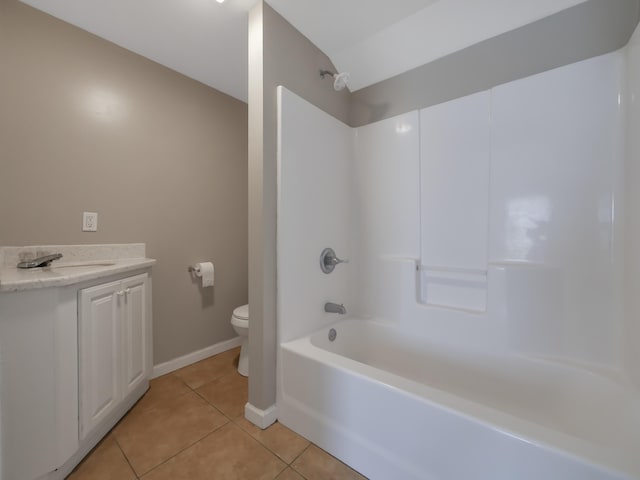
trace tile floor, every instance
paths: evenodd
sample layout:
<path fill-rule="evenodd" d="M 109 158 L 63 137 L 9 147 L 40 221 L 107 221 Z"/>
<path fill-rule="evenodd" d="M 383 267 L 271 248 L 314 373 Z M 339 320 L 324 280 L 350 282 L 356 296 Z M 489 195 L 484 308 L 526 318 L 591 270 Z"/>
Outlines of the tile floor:
<path fill-rule="evenodd" d="M 247 379 L 236 372 L 239 349 L 233 349 L 153 380 L 149 390 L 129 412 L 83 461 L 67 480 L 238 480 L 242 479 L 279 480 L 321 480 L 364 479 L 364 477 L 305 439 L 277 422 L 264 431 L 245 420 L 243 414 L 248 392 Z"/>

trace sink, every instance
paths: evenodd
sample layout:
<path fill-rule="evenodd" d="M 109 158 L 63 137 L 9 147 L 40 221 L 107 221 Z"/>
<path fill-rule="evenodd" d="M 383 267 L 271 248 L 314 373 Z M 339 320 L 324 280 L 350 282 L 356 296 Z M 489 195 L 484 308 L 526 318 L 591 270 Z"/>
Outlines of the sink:
<path fill-rule="evenodd" d="M 84 262 L 77 262 L 56 264 L 52 264 L 51 267 L 53 269 L 73 268 L 84 267 L 93 267 L 108 266 L 112 266 L 117 263 L 113 261 L 86 261 Z"/>

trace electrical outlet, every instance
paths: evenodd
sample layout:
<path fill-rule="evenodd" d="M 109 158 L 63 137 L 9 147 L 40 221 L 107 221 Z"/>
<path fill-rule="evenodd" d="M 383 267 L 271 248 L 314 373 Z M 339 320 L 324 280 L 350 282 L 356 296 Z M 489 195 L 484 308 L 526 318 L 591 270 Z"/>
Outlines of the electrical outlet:
<path fill-rule="evenodd" d="M 97 231 L 98 218 L 98 214 L 95 212 L 83 212 L 83 220 L 82 231 L 95 232 Z"/>

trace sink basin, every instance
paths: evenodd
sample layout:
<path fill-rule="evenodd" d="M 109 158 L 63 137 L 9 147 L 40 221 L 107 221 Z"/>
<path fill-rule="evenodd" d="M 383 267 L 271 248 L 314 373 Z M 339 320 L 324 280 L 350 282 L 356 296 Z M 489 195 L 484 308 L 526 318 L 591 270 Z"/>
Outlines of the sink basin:
<path fill-rule="evenodd" d="M 52 264 L 51 267 L 53 269 L 73 268 L 84 267 L 93 267 L 108 266 L 112 266 L 117 263 L 113 261 L 87 261 L 85 262 L 77 262 L 62 264 Z"/>
<path fill-rule="evenodd" d="M 91 260 L 86 261 L 68 262 L 65 263 L 61 262 L 55 262 L 46 267 L 39 267 L 23 269 L 16 269 L 20 275 L 27 274 L 31 275 L 39 273 L 62 274 L 66 275 L 72 272 L 76 273 L 80 273 L 85 270 L 89 270 L 101 267 L 107 267 L 117 265 L 117 261 L 107 260 L 101 261 Z M 62 273 L 66 271 L 68 273 Z"/>

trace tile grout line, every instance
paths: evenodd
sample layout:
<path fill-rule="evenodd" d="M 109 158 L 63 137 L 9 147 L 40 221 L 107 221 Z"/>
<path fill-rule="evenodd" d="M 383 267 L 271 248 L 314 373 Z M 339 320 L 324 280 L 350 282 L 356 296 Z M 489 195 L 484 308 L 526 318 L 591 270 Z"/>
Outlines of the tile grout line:
<path fill-rule="evenodd" d="M 203 400 L 208 405 L 215 409 L 219 413 L 229 420 L 229 421 L 233 421 L 233 418 L 232 418 L 226 414 L 215 405 L 202 395 L 198 390 L 204 386 L 209 384 L 216 380 L 225 377 L 230 374 L 226 374 L 219 377 L 196 388 L 194 388 L 183 382 L 182 383 L 186 386 L 195 394 Z M 174 398 L 178 398 L 185 395 L 190 392 L 186 392 Z M 157 407 L 152 407 L 146 410 L 150 410 Z M 170 373 L 169 376 L 174 374 Z"/>
<path fill-rule="evenodd" d="M 212 383 L 233 375 L 237 375 L 237 372 L 233 369 L 214 378 L 196 387 L 190 385 L 174 372 L 167 374 L 173 376 L 210 406 L 227 420 L 227 422 L 208 433 L 201 438 L 177 452 L 173 455 L 144 473 L 139 479 L 155 470 L 194 445 L 212 435 L 226 425 L 232 424 L 272 455 L 284 464 L 284 468 L 273 478 L 277 478 L 289 468 L 305 480 L 308 479 L 293 467 L 293 463 L 297 460 L 314 444 L 303 436 L 299 436 L 308 443 L 289 463 L 265 444 L 265 443 L 240 425 L 237 420 L 244 419 L 244 415 L 233 417 L 224 412 L 197 390 L 199 390 Z"/>
<path fill-rule="evenodd" d="M 242 418 L 242 419 L 246 418 L 242 415 L 233 418 L 221 410 L 214 404 L 202 395 L 198 390 L 214 382 L 237 373 L 236 369 L 231 371 L 223 374 L 201 385 L 196 388 L 192 387 L 174 373 L 169 374 L 174 375 L 183 383 L 207 403 L 219 412 L 232 423 L 249 436 L 286 465 L 285 469 L 283 471 L 288 467 L 290 467 L 297 473 L 306 480 L 306 478 L 291 466 L 294 462 L 314 443 L 302 436 L 299 436 L 308 442 L 308 445 L 289 462 L 281 457 L 264 443 L 240 425 L 236 420 Z M 264 431 L 269 428 L 262 430 Z M 282 473 L 281 471 L 278 476 Z"/>
<path fill-rule="evenodd" d="M 232 375 L 239 375 L 236 371 L 232 370 L 232 371 L 223 374 L 217 377 L 216 377 L 209 381 L 201 385 L 196 388 L 191 387 L 188 385 L 186 385 L 194 391 L 195 391 L 204 387 L 212 383 L 220 380 L 223 378 L 228 377 Z"/>
<path fill-rule="evenodd" d="M 307 480 L 306 477 L 293 466 L 293 463 L 305 453 L 310 447 L 314 443 L 310 442 L 301 453 L 297 456 L 292 461 L 289 465 L 290 468 L 304 479 Z"/>
<path fill-rule="evenodd" d="M 132 408 L 122 417 L 114 427 L 114 428 L 120 423 L 129 415 L 142 399 L 142 396 L 141 399 L 137 401 Z M 138 408 L 138 412 L 141 413 L 147 412 L 159 408 L 161 408 L 156 405 L 152 405 L 152 406 L 144 408 Z M 171 396 L 171 400 L 175 400 L 180 398 L 186 395 L 191 392 L 185 392 L 174 396 Z"/>
<path fill-rule="evenodd" d="M 305 476 L 293 466 L 293 463 L 305 453 L 312 445 L 328 455 L 337 462 L 345 466 L 349 469 L 362 477 L 366 480 L 368 480 L 368 478 L 339 459 L 317 445 L 309 441 L 311 443 L 290 463 L 289 467 L 304 479 L 307 480 Z"/>
<path fill-rule="evenodd" d="M 285 460 L 280 457 L 274 452 L 271 450 L 258 439 L 252 435 L 235 422 L 231 421 L 232 424 L 237 428 L 244 434 L 248 436 L 251 440 L 255 442 L 278 460 L 284 464 L 284 468 L 278 473 L 274 479 L 278 477 L 281 473 L 289 467 L 289 464 Z M 239 418 L 241 417 L 236 417 Z"/>
<path fill-rule="evenodd" d="M 195 390 L 192 391 L 201 398 L 205 403 L 213 408 L 224 417 L 231 422 L 233 422 L 233 419 L 217 407 L 206 398 L 199 392 Z"/>
<path fill-rule="evenodd" d="M 197 390 L 219 379 L 234 373 L 235 372 L 231 371 L 213 379 L 195 388 L 188 384 L 179 376 L 172 372 L 167 374 L 175 377 L 187 387 L 192 392 L 200 398 L 208 405 L 223 416 L 227 421 L 223 424 L 209 432 L 202 437 L 178 451 L 170 457 L 149 469 L 139 476 L 131 464 L 118 443 L 118 446 L 127 460 L 135 475 L 137 480 L 138 480 L 166 463 L 170 460 L 209 436 L 230 423 L 236 425 L 232 418 L 231 418 L 219 409 L 208 400 L 199 392 Z M 190 392 L 186 392 L 175 397 L 175 399 L 188 394 Z M 150 410 L 157 407 L 152 407 L 147 410 Z"/>
<path fill-rule="evenodd" d="M 215 428 L 197 440 L 191 443 L 184 448 L 178 451 L 168 458 L 139 475 L 135 469 L 114 435 L 114 440 L 125 457 L 137 480 L 139 480 L 143 477 L 181 453 L 183 452 L 229 423 L 230 419 L 222 412 L 209 402 L 198 392 L 179 377 L 173 373 L 166 374 L 168 375 L 173 375 L 185 385 L 190 391 L 194 393 L 206 403 L 223 416 L 228 421 L 223 424 Z M 141 410 L 141 412 L 150 411 L 157 408 L 156 406 L 149 407 L 151 408 Z M 176 399 L 186 395 L 191 392 L 185 392 L 174 397 Z M 129 414 L 133 408 L 131 408 L 125 416 Z M 126 417 L 124 417 L 117 423 L 119 423 Z"/>
<path fill-rule="evenodd" d="M 236 419 L 244 419 L 243 415 L 232 417 L 221 410 L 214 404 L 201 394 L 198 390 L 209 384 L 226 377 L 238 374 L 234 371 L 222 375 L 196 388 L 194 388 L 185 383 L 188 387 L 208 404 L 219 412 L 232 423 L 258 443 L 270 453 L 280 460 L 288 467 L 306 451 L 312 443 L 304 437 L 299 436 L 309 443 L 304 449 L 293 458 L 289 463 L 276 452 L 270 448 L 261 440 L 256 437 L 250 432 L 237 423 Z M 281 471 L 278 475 L 282 473 Z"/>
<path fill-rule="evenodd" d="M 121 446 L 115 435 L 112 435 L 113 438 L 118 448 L 122 454 L 130 468 L 136 478 L 136 480 L 139 480 L 140 476 L 137 473 L 128 457 Z M 111 432 L 108 433 L 111 434 Z"/>
<path fill-rule="evenodd" d="M 257 438 L 247 430 L 237 423 L 237 419 L 244 419 L 243 415 L 232 417 L 221 410 L 203 395 L 198 390 L 213 382 L 232 375 L 237 375 L 237 372 L 231 371 L 213 379 L 198 387 L 194 388 L 185 383 L 188 387 L 209 405 L 219 412 L 235 426 L 239 428 L 243 433 L 248 434 L 250 438 L 258 443 L 258 444 L 285 464 L 285 467 L 276 477 L 286 470 L 286 468 L 290 466 L 291 462 L 288 462 L 265 444 L 263 441 Z M 292 461 L 296 460 L 309 446 L 308 444 Z M 308 443 L 310 441 L 305 438 Z"/>
<path fill-rule="evenodd" d="M 175 457 L 192 447 L 198 443 L 216 432 L 220 429 L 227 425 L 230 422 L 227 422 L 217 427 L 213 430 L 197 440 L 193 442 L 184 448 L 178 451 L 170 457 L 159 463 L 148 470 L 137 478 L 140 479 L 158 468 L 168 462 Z M 137 476 L 137 471 L 136 473 L 134 469 L 134 474 L 135 472 Z"/>
<path fill-rule="evenodd" d="M 235 348 L 230 350 L 213 355 L 210 356 L 199 361 L 163 375 L 164 376 L 168 375 L 172 375 L 179 379 L 183 383 L 192 390 L 194 391 L 199 388 L 218 379 L 228 375 L 236 371 L 237 367 L 234 361 L 233 367 L 230 372 L 225 373 L 195 388 L 188 384 L 181 376 L 175 373 L 183 369 L 188 368 L 199 363 L 204 362 L 213 358 L 219 355 L 231 352 L 237 348 Z M 238 355 L 239 353 L 239 347 L 238 350 Z"/>
<path fill-rule="evenodd" d="M 274 451 L 270 448 L 261 440 L 257 438 L 244 428 L 233 420 L 231 422 L 243 432 L 248 435 L 254 440 L 259 443 L 262 447 L 281 461 L 285 464 L 285 469 L 291 465 L 289 463 Z M 235 417 L 238 418 L 245 418 L 243 417 Z M 279 475 L 283 472 L 281 472 L 277 475 Z"/>
<path fill-rule="evenodd" d="M 198 390 L 211 383 L 224 377 L 231 375 L 232 374 L 226 374 L 208 383 L 203 385 L 197 389 L 192 389 L 194 393 L 203 399 L 207 404 L 211 406 L 232 422 L 235 423 L 234 418 L 244 418 L 243 414 L 236 417 L 232 417 L 223 411 L 219 408 L 213 403 L 204 396 L 204 395 L 197 391 Z"/>
<path fill-rule="evenodd" d="M 240 428 L 243 431 L 259 442 L 266 450 L 273 454 L 279 459 L 284 462 L 288 467 L 303 454 L 312 443 L 308 440 L 295 432 L 292 432 L 295 433 L 309 443 L 309 444 L 302 449 L 289 463 L 276 452 L 270 448 L 261 440 L 257 438 L 239 424 L 232 420 L 234 424 Z M 265 431 L 269 429 L 265 429 L 260 431 Z M 236 417 L 239 418 L 245 418 L 243 417 Z"/>
<path fill-rule="evenodd" d="M 304 437 L 301 438 L 305 438 L 309 443 L 294 459 L 290 464 L 291 465 L 300 457 L 313 445 L 315 445 L 314 443 Z"/>
<path fill-rule="evenodd" d="M 275 477 L 273 477 L 273 480 L 277 480 L 282 474 L 284 472 L 285 472 L 288 467 L 289 469 L 288 464 L 287 466 L 285 462 L 284 468 L 281 471 L 277 473 Z"/>
<path fill-rule="evenodd" d="M 137 479 L 138 480 L 155 468 L 165 462 L 164 461 L 139 475 L 134 467 L 117 439 L 117 436 L 113 432 L 117 427 L 133 410 L 139 403 L 142 398 L 142 396 L 130 410 L 119 420 L 109 432 L 108 435 L 111 434 L 118 447 L 122 453 Z M 157 406 L 153 406 L 146 408 L 139 410 L 140 414 L 161 408 Z M 172 397 L 172 399 L 177 399 L 189 394 L 191 392 L 185 392 Z M 203 437 L 186 447 L 185 449 L 191 446 L 204 438 Z M 168 460 L 184 450 L 184 449 L 178 452 L 167 459 Z M 205 437 L 216 430 L 217 428 L 205 434 Z M 199 396 L 198 393 L 192 390 L 192 392 Z"/>

